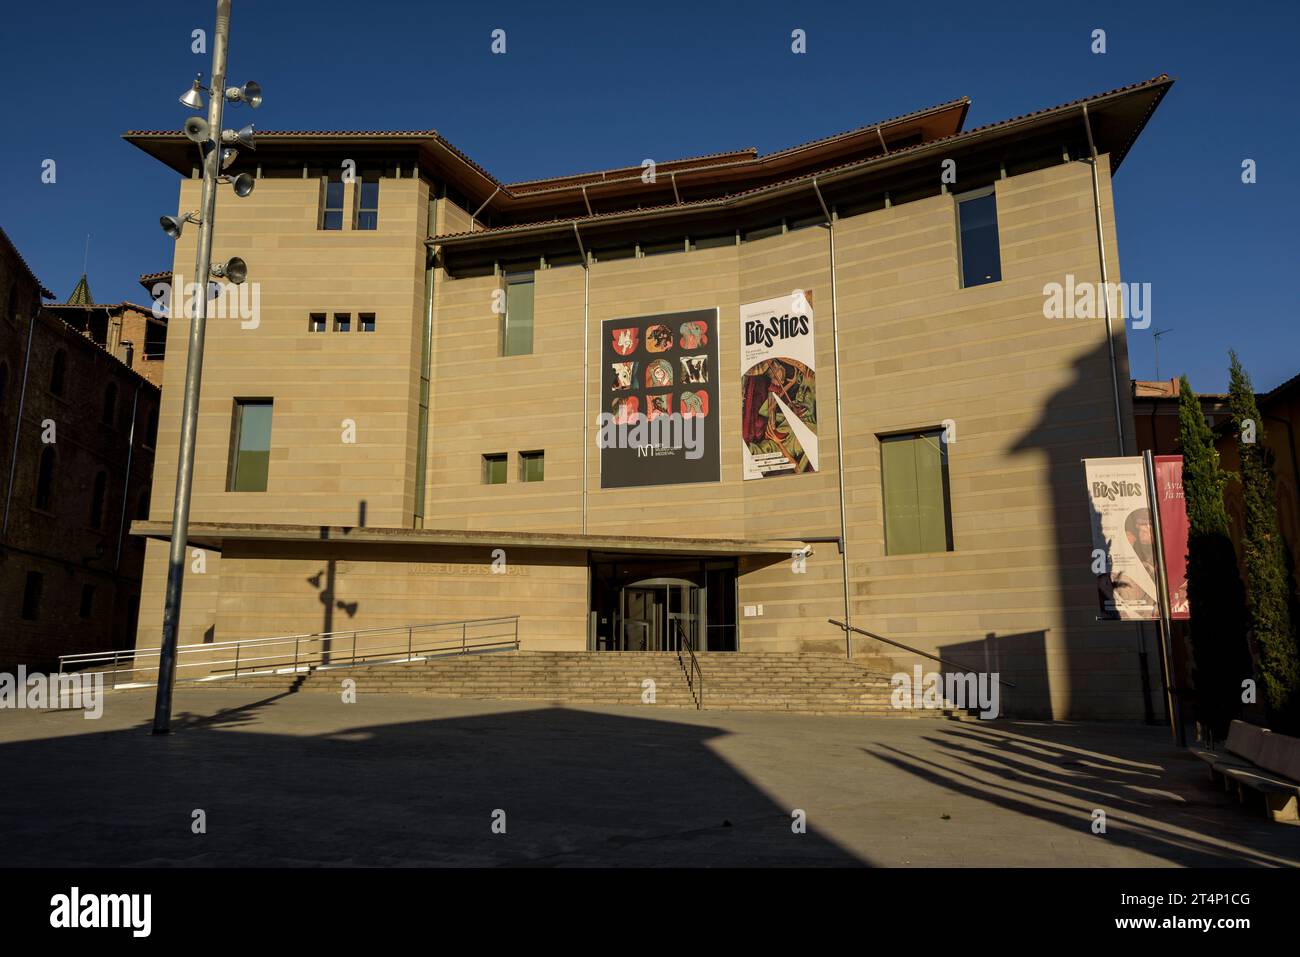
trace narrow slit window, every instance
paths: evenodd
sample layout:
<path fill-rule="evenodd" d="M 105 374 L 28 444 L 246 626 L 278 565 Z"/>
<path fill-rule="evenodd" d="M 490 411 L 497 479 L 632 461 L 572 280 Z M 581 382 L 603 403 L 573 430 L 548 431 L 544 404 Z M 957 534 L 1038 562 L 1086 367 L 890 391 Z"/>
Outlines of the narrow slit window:
<path fill-rule="evenodd" d="M 321 199 L 320 230 L 342 230 L 344 222 L 345 185 L 342 180 L 341 173 L 331 173 L 322 183 Z"/>
<path fill-rule="evenodd" d="M 269 400 L 236 400 L 232 433 L 232 449 L 227 491 L 266 491 L 268 482 L 273 402 Z"/>
<path fill-rule="evenodd" d="M 533 350 L 534 308 L 534 274 L 530 272 L 507 273 L 505 282 L 506 310 L 502 339 L 502 355 L 508 356 L 532 354 Z"/>
<path fill-rule="evenodd" d="M 993 187 L 957 197 L 960 246 L 960 263 L 963 288 L 1001 281 L 1000 251 L 996 199 Z"/>
<path fill-rule="evenodd" d="M 356 230 L 377 230 L 377 225 L 379 206 L 379 180 L 377 176 L 366 176 L 358 183 Z"/>

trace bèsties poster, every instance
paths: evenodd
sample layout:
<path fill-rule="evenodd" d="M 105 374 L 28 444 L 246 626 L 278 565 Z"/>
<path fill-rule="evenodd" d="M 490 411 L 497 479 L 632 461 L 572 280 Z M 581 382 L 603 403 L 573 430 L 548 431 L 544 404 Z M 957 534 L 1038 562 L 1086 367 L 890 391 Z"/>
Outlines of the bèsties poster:
<path fill-rule="evenodd" d="M 1149 620 L 1159 617 L 1153 523 L 1147 492 L 1145 468 L 1141 457 L 1115 457 L 1083 460 L 1090 508 L 1094 555 L 1104 557 L 1104 565 L 1094 559 L 1094 572 L 1097 577 L 1101 615 L 1104 619 Z"/>
<path fill-rule="evenodd" d="M 818 441 L 816 395 L 814 318 L 811 290 L 795 290 L 789 295 L 740 306 L 741 345 L 740 360 L 742 399 L 742 466 L 744 480 L 814 472 L 818 471 Z"/>

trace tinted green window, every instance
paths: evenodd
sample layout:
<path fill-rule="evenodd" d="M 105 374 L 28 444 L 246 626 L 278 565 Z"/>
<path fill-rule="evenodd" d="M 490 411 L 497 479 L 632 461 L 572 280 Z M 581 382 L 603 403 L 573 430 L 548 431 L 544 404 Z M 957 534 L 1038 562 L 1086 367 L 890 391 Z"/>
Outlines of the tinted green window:
<path fill-rule="evenodd" d="M 521 474 L 521 480 L 525 482 L 539 482 L 544 480 L 544 452 L 526 452 L 520 454 Z"/>
<path fill-rule="evenodd" d="M 961 253 L 962 285 L 966 287 L 1000 281 L 1000 253 L 995 194 L 991 190 L 984 194 L 958 200 L 958 209 Z"/>
<path fill-rule="evenodd" d="M 262 400 L 236 400 L 232 440 L 232 455 L 228 491 L 266 491 L 268 478 L 273 402 Z"/>
<path fill-rule="evenodd" d="M 880 438 L 885 525 L 886 553 L 890 555 L 952 551 L 951 518 L 948 491 L 947 449 L 940 431 Z"/>
<path fill-rule="evenodd" d="M 506 484 L 507 455 L 503 454 L 483 455 L 483 484 Z"/>
<path fill-rule="evenodd" d="M 506 315 L 502 341 L 502 354 L 507 356 L 532 354 L 533 348 L 534 302 L 534 278 L 532 273 L 507 274 L 506 281 Z"/>

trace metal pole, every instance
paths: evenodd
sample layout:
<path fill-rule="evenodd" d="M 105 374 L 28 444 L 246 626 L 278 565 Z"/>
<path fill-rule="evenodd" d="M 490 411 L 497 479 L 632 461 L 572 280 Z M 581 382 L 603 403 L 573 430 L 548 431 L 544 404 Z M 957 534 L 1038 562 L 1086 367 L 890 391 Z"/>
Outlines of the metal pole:
<path fill-rule="evenodd" d="M 172 696 L 175 678 L 176 652 L 188 534 L 189 518 L 207 306 L 207 288 L 210 277 L 210 261 L 220 160 L 229 25 L 231 0 L 217 0 L 213 52 L 213 66 L 209 94 L 208 124 L 212 139 L 205 156 L 196 260 L 197 291 L 194 316 L 190 328 L 182 411 L 179 455 L 163 619 L 153 734 L 170 733 Z"/>
<path fill-rule="evenodd" d="M 1125 456 L 1125 438 L 1112 324 L 1109 301 L 1109 287 L 1098 171 L 1098 155 L 1093 138 L 1088 108 L 1086 102 L 1082 108 L 1091 158 L 1091 172 L 1096 230 L 1102 287 L 1102 303 L 1106 329 L 1118 446 L 1118 455 Z"/>
<path fill-rule="evenodd" d="M 825 202 L 815 176 L 812 184 L 826 219 L 828 229 L 831 285 L 831 313 L 833 348 L 833 363 L 835 371 L 835 400 L 840 531 L 840 549 L 842 568 L 846 657 L 852 659 L 850 594 L 845 495 L 845 476 L 842 431 L 841 400 L 837 304 L 835 220 Z"/>
<path fill-rule="evenodd" d="M 1162 530 L 1158 505 L 1158 489 L 1156 483 L 1153 455 L 1149 449 L 1143 455 L 1152 520 L 1153 545 L 1156 562 L 1156 581 L 1160 614 L 1159 625 L 1159 649 L 1166 696 L 1166 702 L 1175 744 L 1180 747 L 1186 744 L 1180 715 L 1175 705 L 1169 669 L 1169 654 L 1167 650 L 1171 632 L 1171 614 L 1163 549 Z"/>

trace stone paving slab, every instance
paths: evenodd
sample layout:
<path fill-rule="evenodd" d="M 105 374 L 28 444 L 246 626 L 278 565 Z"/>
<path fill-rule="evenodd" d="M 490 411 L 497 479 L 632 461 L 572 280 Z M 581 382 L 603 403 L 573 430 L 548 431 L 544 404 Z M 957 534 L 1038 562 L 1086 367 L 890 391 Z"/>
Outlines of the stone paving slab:
<path fill-rule="evenodd" d="M 329 695 L 196 690 L 179 688 L 174 735 L 151 737 L 152 691 L 109 694 L 101 720 L 86 721 L 79 712 L 0 711 L 0 866 L 271 866 L 275 865 L 498 866 L 1298 866 L 1300 828 L 1268 823 L 1211 786 L 1202 763 L 1172 747 L 1166 729 L 1127 725 L 946 721 L 727 712 L 363 694 L 354 705 Z M 807 834 L 791 832 L 793 810 L 807 812 Z M 193 810 L 206 812 L 207 834 L 191 833 Z M 1092 833 L 1093 810 L 1106 811 L 1107 833 Z M 493 811 L 506 813 L 506 834 L 492 834 Z"/>

